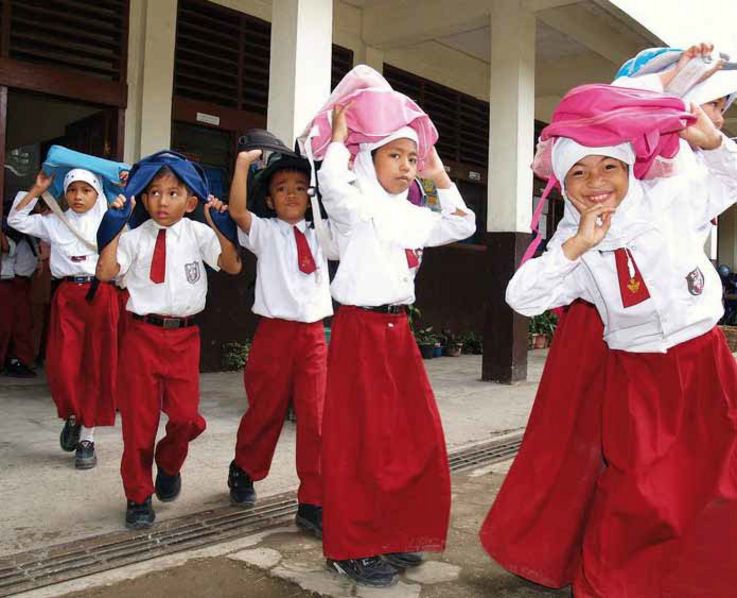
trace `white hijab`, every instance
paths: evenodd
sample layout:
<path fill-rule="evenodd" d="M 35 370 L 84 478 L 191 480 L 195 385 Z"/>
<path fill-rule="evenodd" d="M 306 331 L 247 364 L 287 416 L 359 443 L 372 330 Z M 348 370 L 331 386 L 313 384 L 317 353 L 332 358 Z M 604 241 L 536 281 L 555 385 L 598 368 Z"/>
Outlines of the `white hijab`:
<path fill-rule="evenodd" d="M 97 229 L 107 209 L 107 200 L 104 193 L 102 183 L 97 175 L 85 169 L 77 168 L 69 171 L 66 175 L 63 182 L 64 194 L 73 182 L 82 181 L 90 185 L 97 193 L 97 198 L 91 209 L 83 213 L 79 214 L 70 209 L 67 210 L 63 213 L 67 220 L 85 240 L 94 244 L 96 240 Z"/>
<path fill-rule="evenodd" d="M 565 199 L 564 214 L 556 230 L 556 236 L 563 240 L 575 235 L 579 227 L 580 215 L 567 196 L 564 183 L 566 175 L 573 166 L 584 157 L 591 155 L 598 155 L 616 158 L 629 166 L 629 184 L 627 194 L 618 207 L 612 218 L 612 224 L 604 239 L 595 249 L 602 251 L 610 251 L 627 245 L 630 241 L 644 232 L 655 227 L 649 215 L 649 211 L 646 205 L 642 183 L 634 177 L 632 167 L 635 162 L 635 155 L 630 143 L 623 143 L 615 146 L 593 147 L 584 146 L 569 138 L 562 137 L 555 141 L 552 152 L 552 164 L 554 173 L 561 185 L 563 195 Z"/>
<path fill-rule="evenodd" d="M 405 126 L 378 142 L 371 144 L 361 144 L 353 164 L 353 171 L 359 188 L 368 201 L 377 202 L 370 207 L 376 227 L 377 234 L 386 241 L 400 244 L 406 248 L 415 249 L 422 246 L 437 222 L 439 216 L 430 210 L 413 205 L 407 200 L 408 190 L 397 194 L 392 194 L 384 189 L 378 179 L 372 156 L 372 152 L 395 140 L 404 138 L 412 140 L 416 145 L 418 141 L 417 133 L 409 126 Z"/>

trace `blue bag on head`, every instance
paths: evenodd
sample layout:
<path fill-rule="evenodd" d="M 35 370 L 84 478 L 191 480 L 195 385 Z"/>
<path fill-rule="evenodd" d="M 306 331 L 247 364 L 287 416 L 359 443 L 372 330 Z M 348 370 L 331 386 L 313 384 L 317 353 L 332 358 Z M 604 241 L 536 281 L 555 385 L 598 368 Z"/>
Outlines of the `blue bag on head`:
<path fill-rule="evenodd" d="M 124 208 L 117 210 L 108 210 L 98 230 L 98 247 L 101 251 L 121 230 L 127 222 L 132 230 L 150 218 L 139 197 L 162 168 L 169 168 L 202 203 L 207 203 L 209 194 L 209 187 L 206 174 L 202 168 L 179 153 L 168 150 L 162 150 L 142 159 L 134 165 L 130 172 L 125 190 L 126 202 Z M 220 232 L 233 243 L 237 245 L 237 233 L 235 223 L 227 212 L 210 211 L 213 222 Z M 136 197 L 136 207 L 131 209 L 130 196 Z"/>
<path fill-rule="evenodd" d="M 621 77 L 632 77 L 641 76 L 647 74 L 660 72 L 673 65 L 678 61 L 683 51 L 681 48 L 651 48 L 643 50 L 634 57 L 626 61 L 618 70 L 614 78 L 615 80 Z"/>
<path fill-rule="evenodd" d="M 42 165 L 42 169 L 46 175 L 53 175 L 53 180 L 49 190 L 56 199 L 64 194 L 63 182 L 66 175 L 71 169 L 79 168 L 87 170 L 97 175 L 102 180 L 104 193 L 109 204 L 122 192 L 121 173 L 132 170 L 130 165 L 86 154 L 58 145 L 52 145 L 48 150 L 46 159 Z"/>

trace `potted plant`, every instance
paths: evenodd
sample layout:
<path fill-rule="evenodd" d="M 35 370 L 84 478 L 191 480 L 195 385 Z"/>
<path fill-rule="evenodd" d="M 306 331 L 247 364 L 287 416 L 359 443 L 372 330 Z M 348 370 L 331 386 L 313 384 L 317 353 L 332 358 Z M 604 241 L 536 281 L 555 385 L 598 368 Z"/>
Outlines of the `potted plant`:
<path fill-rule="evenodd" d="M 529 319 L 529 332 L 531 339 L 532 348 L 539 349 L 547 347 L 554 333 L 557 323 L 557 317 L 554 312 L 549 310 Z"/>
<path fill-rule="evenodd" d="M 444 355 L 452 357 L 457 357 L 461 355 L 463 343 L 459 336 L 452 333 L 448 328 L 443 331 L 444 347 L 445 345 Z"/>
<path fill-rule="evenodd" d="M 238 371 L 245 367 L 250 349 L 251 342 L 248 339 L 244 341 L 232 341 L 223 343 L 221 357 L 221 366 L 224 371 Z"/>
<path fill-rule="evenodd" d="M 430 359 L 434 356 L 435 346 L 438 341 L 437 335 L 433 331 L 432 326 L 422 328 L 414 331 L 414 335 L 423 359 Z"/>
<path fill-rule="evenodd" d="M 483 353 L 483 340 L 481 335 L 474 331 L 468 331 L 460 335 L 459 340 L 462 344 L 462 351 L 467 354 L 479 355 Z"/>

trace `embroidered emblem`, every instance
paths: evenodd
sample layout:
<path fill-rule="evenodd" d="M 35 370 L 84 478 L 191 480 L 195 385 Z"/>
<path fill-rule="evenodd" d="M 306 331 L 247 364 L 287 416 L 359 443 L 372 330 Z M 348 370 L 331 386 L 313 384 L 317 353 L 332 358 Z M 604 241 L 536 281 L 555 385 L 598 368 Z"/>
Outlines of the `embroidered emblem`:
<path fill-rule="evenodd" d="M 191 284 L 195 284 L 200 278 L 200 265 L 198 261 L 193 262 L 185 264 L 185 269 L 186 277 L 187 281 Z"/>
<path fill-rule="evenodd" d="M 686 277 L 689 292 L 693 295 L 699 295 L 703 292 L 704 284 L 704 278 L 701 271 L 698 267 L 689 273 Z"/>
<path fill-rule="evenodd" d="M 73 262 L 81 262 L 86 261 L 86 256 L 70 256 L 70 260 Z"/>
<path fill-rule="evenodd" d="M 640 282 L 636 279 L 631 277 L 627 285 L 627 289 L 632 293 L 634 294 L 639 292 L 640 288 Z"/>

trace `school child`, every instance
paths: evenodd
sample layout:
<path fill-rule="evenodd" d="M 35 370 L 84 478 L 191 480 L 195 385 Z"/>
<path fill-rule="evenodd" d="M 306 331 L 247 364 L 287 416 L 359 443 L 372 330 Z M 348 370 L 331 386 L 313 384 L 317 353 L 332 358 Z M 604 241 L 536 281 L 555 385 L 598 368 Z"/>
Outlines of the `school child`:
<path fill-rule="evenodd" d="M 441 245 L 470 236 L 475 231 L 475 218 L 448 177 L 434 147 L 420 145 L 416 129 L 407 125 L 371 143 L 361 143 L 350 169 L 346 112 L 354 108 L 345 106 L 334 109 L 332 138 L 318 175 L 322 198 L 336 235 L 341 261 L 331 287 L 332 295 L 341 305 L 333 321 L 328 361 L 328 381 L 323 428 L 324 524 L 323 548 L 330 567 L 360 583 L 381 587 L 397 582 L 397 570 L 421 563 L 420 551 L 440 551 L 444 549 L 450 509 L 450 479 L 441 421 L 430 385 L 408 323 L 406 307 L 415 301 L 414 280 L 422 247 Z M 417 174 L 419 160 L 426 161 L 421 176 L 435 181 L 442 211 L 438 213 L 406 201 L 407 190 Z"/>
<path fill-rule="evenodd" d="M 15 241 L 2 230 L 0 230 L 0 281 L 0 364 L 4 363 L 12 336 L 14 317 L 14 296 L 13 281 L 15 274 L 14 267 L 17 246 Z"/>
<path fill-rule="evenodd" d="M 310 201 L 309 195 L 311 166 L 307 160 L 288 151 L 272 152 L 265 167 L 256 173 L 250 199 L 255 206 L 266 204 L 273 217 L 260 217 L 247 209 L 246 182 L 249 169 L 262 152 L 257 149 L 239 153 L 230 192 L 229 208 L 231 216 L 239 226 L 239 242 L 258 257 L 254 309 L 260 318 L 244 373 L 248 407 L 240 422 L 234 459 L 230 466 L 228 481 L 232 503 L 243 506 L 253 505 L 256 497 L 253 482 L 266 478 L 290 402 L 294 405 L 297 429 L 296 463 L 299 477 L 297 525 L 318 537 L 322 537 L 322 482 L 320 472 L 321 427 L 327 372 L 327 355 L 323 319 L 333 314 L 327 261 L 318 243 L 315 231 L 305 220 Z"/>
<path fill-rule="evenodd" d="M 240 271 L 240 260 L 235 246 L 213 227 L 210 208 L 224 210 L 223 204 L 208 195 L 207 185 L 201 170 L 182 156 L 173 152 L 163 151 L 140 160 L 131 170 L 125 192 L 131 198 L 127 203 L 124 195 L 119 195 L 97 233 L 101 253 L 96 273 L 100 281 L 125 276 L 128 293 L 125 331 L 120 346 L 125 366 L 119 368 L 118 395 L 124 445 L 121 472 L 127 503 L 124 526 L 133 529 L 150 528 L 155 518 L 150 496 L 155 492 L 160 501 L 166 502 L 175 500 L 181 491 L 181 468 L 187 455 L 189 443 L 203 432 L 207 424 L 198 411 L 200 337 L 193 317 L 204 309 L 207 290 L 206 266 L 234 274 Z M 184 217 L 195 210 L 198 200 L 206 202 L 204 211 L 209 227 Z M 165 438 L 155 443 L 161 410 L 168 415 Z M 134 229 L 120 234 L 132 212 L 136 220 Z M 155 459 L 157 467 L 156 483 L 152 483 L 152 466 Z M 145 210 L 134 212 L 136 197 Z"/>
<path fill-rule="evenodd" d="M 601 405 L 604 389 L 608 348 L 603 339 L 603 323 L 594 305 L 577 299 L 561 314 L 527 426 L 523 444 L 480 532 L 482 542 L 494 559 L 507 569 L 547 586 L 562 587 L 571 583 L 580 559 L 580 542 L 586 520 L 581 514 L 588 511 L 603 461 L 601 450 Z M 699 104 L 718 129 L 724 124 L 722 115 L 732 102 L 737 91 L 737 71 L 719 71 L 689 90 L 689 101 Z M 661 48 L 644 51 L 621 68 L 615 85 L 662 92 L 678 68 L 673 59 L 646 74 L 634 73 L 630 67 L 635 64 L 647 66 L 646 54 L 655 58 L 681 54 L 673 49 Z M 683 166 L 699 162 L 700 150 L 681 140 L 681 148 L 676 158 Z M 689 47 L 681 59 L 686 61 L 712 48 Z M 546 508 L 551 504 L 566 505 L 564 511 Z"/>
<path fill-rule="evenodd" d="M 506 300 L 517 312 L 530 316 L 581 298 L 595 305 L 604 323 L 604 340 L 608 346 L 601 414 L 602 451 L 606 465 L 598 478 L 585 520 L 579 563 L 572 584 L 576 598 L 627 596 L 727 597 L 733 595 L 737 574 L 737 558 L 730 549 L 737 540 L 737 479 L 734 475 L 737 459 L 737 366 L 716 323 L 722 315 L 720 280 L 703 251 L 702 226 L 737 200 L 737 145 L 722 135 L 699 108 L 694 106 L 696 121 L 680 133 L 691 145 L 701 148 L 708 173 L 700 177 L 689 171 L 643 185 L 637 178 L 635 145 L 628 142 L 609 146 L 583 145 L 561 134 L 553 145 L 552 168 L 569 205 L 546 254 L 523 264 L 509 283 Z M 566 509 L 566 504 L 548 504 L 548 509 Z M 607 101 L 601 85 L 600 100 Z"/>
<path fill-rule="evenodd" d="M 32 320 L 30 296 L 31 278 L 36 271 L 39 262 L 36 252 L 37 242 L 32 238 L 25 235 L 18 240 L 14 265 L 14 276 L 12 280 L 13 294 L 13 327 L 9 349 L 5 362 L 5 374 L 12 377 L 36 377 L 36 372 L 30 367 L 34 360 L 34 348 L 32 336 Z"/>
<path fill-rule="evenodd" d="M 85 169 L 73 168 L 63 178 L 63 192 L 69 207 L 64 213 L 30 214 L 38 199 L 52 184 L 52 177 L 40 171 L 33 187 L 23 196 L 17 197 L 8 216 L 8 224 L 17 230 L 48 242 L 51 246 L 50 267 L 52 276 L 60 282 L 53 298 L 46 359 L 46 371 L 50 389 L 59 417 L 66 421 L 59 438 L 62 450 L 75 452 L 75 467 L 79 469 L 93 468 L 97 461 L 94 439 L 95 426 L 113 426 L 115 417 L 114 390 L 117 365 L 117 327 L 118 311 L 114 287 L 101 284 L 92 297 L 91 289 L 98 260 L 94 240 L 97 228 L 108 207 L 101 180 L 97 175 Z"/>

